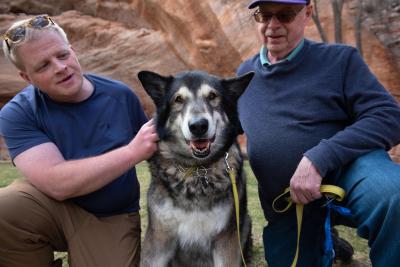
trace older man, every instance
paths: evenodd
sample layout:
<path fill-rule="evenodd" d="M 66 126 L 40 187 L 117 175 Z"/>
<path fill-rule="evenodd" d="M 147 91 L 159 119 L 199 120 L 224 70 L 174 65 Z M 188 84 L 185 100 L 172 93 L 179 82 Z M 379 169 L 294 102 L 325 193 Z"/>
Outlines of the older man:
<path fill-rule="evenodd" d="M 396 228 L 400 221 L 400 167 L 391 161 L 386 151 L 400 142 L 400 108 L 395 99 L 387 92 L 370 71 L 356 49 L 342 44 L 324 44 L 304 39 L 304 31 L 311 18 L 313 7 L 308 0 L 263 0 L 250 2 L 249 9 L 256 9 L 253 15 L 257 25 L 257 34 L 261 44 L 260 52 L 241 64 L 236 73 L 240 74 L 255 70 L 255 76 L 239 102 L 240 119 L 248 140 L 248 153 L 251 166 L 259 182 L 259 196 L 268 224 L 264 229 L 263 236 L 266 259 L 270 267 L 287 266 L 297 261 L 297 266 L 326 266 L 331 264 L 334 255 L 324 241 L 329 242 L 330 235 L 324 233 L 327 209 L 322 206 L 325 202 L 320 190 L 322 184 L 338 185 L 347 192 L 343 205 L 352 212 L 345 221 L 358 228 L 359 236 L 369 239 L 371 264 L 378 267 L 397 266 L 400 261 L 400 233 Z M 276 197 L 289 187 L 292 201 L 304 206 L 298 259 L 293 260 L 296 252 L 297 224 L 295 208 L 283 213 L 277 213 L 272 204 Z M 336 223 L 344 222 L 338 214 Z"/>

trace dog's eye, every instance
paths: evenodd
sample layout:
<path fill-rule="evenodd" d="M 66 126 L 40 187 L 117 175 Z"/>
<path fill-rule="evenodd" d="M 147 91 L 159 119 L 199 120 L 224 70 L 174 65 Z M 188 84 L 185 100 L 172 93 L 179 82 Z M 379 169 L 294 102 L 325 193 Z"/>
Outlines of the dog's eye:
<path fill-rule="evenodd" d="M 217 94 L 213 92 L 210 92 L 207 98 L 208 98 L 209 101 L 211 101 L 217 98 Z"/>
<path fill-rule="evenodd" d="M 184 102 L 184 100 L 182 96 L 178 95 L 175 97 L 175 98 L 174 102 L 178 104 L 183 104 Z"/>

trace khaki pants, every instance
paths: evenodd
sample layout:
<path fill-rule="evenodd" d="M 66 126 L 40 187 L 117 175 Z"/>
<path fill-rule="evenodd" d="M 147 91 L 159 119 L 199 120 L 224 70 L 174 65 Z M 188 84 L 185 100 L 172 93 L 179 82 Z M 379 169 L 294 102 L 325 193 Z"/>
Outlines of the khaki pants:
<path fill-rule="evenodd" d="M 68 201 L 58 202 L 40 192 L 27 182 L 23 181 L 17 181 L 7 187 L 0 189 L 0 267 L 40 267 L 53 266 L 53 251 L 68 251 L 70 267 L 122 267 L 138 266 L 140 259 L 140 243 L 141 233 L 139 212 L 99 218 Z"/>

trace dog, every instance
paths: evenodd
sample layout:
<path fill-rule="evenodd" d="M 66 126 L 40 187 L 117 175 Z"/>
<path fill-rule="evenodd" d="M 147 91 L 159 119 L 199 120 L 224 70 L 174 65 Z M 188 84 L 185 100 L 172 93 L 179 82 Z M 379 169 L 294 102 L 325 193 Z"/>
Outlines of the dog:
<path fill-rule="evenodd" d="M 243 159 L 236 138 L 242 131 L 238 117 L 237 101 L 253 77 L 253 72 L 234 78 L 224 79 L 199 71 L 189 71 L 180 73 L 175 76 L 164 76 L 148 71 L 140 71 L 138 77 L 144 89 L 152 99 L 156 107 L 155 123 L 159 139 L 158 150 L 149 160 L 151 181 L 147 195 L 148 227 L 145 234 L 141 256 L 141 267 L 183 266 L 188 267 L 233 267 L 242 265 L 241 248 L 248 262 L 251 249 L 251 221 L 247 211 L 246 180 L 243 170 Z M 236 181 L 239 203 L 240 247 L 236 223 L 235 206 L 231 180 L 228 171 L 233 170 Z"/>

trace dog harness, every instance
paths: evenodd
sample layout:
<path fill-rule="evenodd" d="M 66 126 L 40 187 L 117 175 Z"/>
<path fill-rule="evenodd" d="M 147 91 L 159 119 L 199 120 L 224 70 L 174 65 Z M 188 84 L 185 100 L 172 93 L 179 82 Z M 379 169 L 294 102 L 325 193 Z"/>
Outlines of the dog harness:
<path fill-rule="evenodd" d="M 331 233 L 331 210 L 333 210 L 344 216 L 350 216 L 351 214 L 350 210 L 344 207 L 338 206 L 333 204 L 333 201 L 342 201 L 345 195 L 345 191 L 341 188 L 337 186 L 331 185 L 321 185 L 320 192 L 326 197 L 327 201 L 323 206 L 327 208 L 327 211 L 324 228 L 325 228 L 325 242 L 324 246 L 323 267 L 327 267 L 332 266 L 333 261 L 335 257 L 335 252 L 333 247 L 333 243 Z M 283 193 L 275 198 L 272 204 L 272 207 L 275 212 L 282 213 L 286 211 L 291 207 L 293 203 L 290 197 L 290 189 L 288 186 Z M 297 264 L 299 252 L 299 246 L 304 204 L 296 204 L 297 230 L 297 239 L 296 252 L 291 267 L 295 267 Z M 276 208 L 276 204 L 283 199 L 287 204 L 282 209 Z"/>

